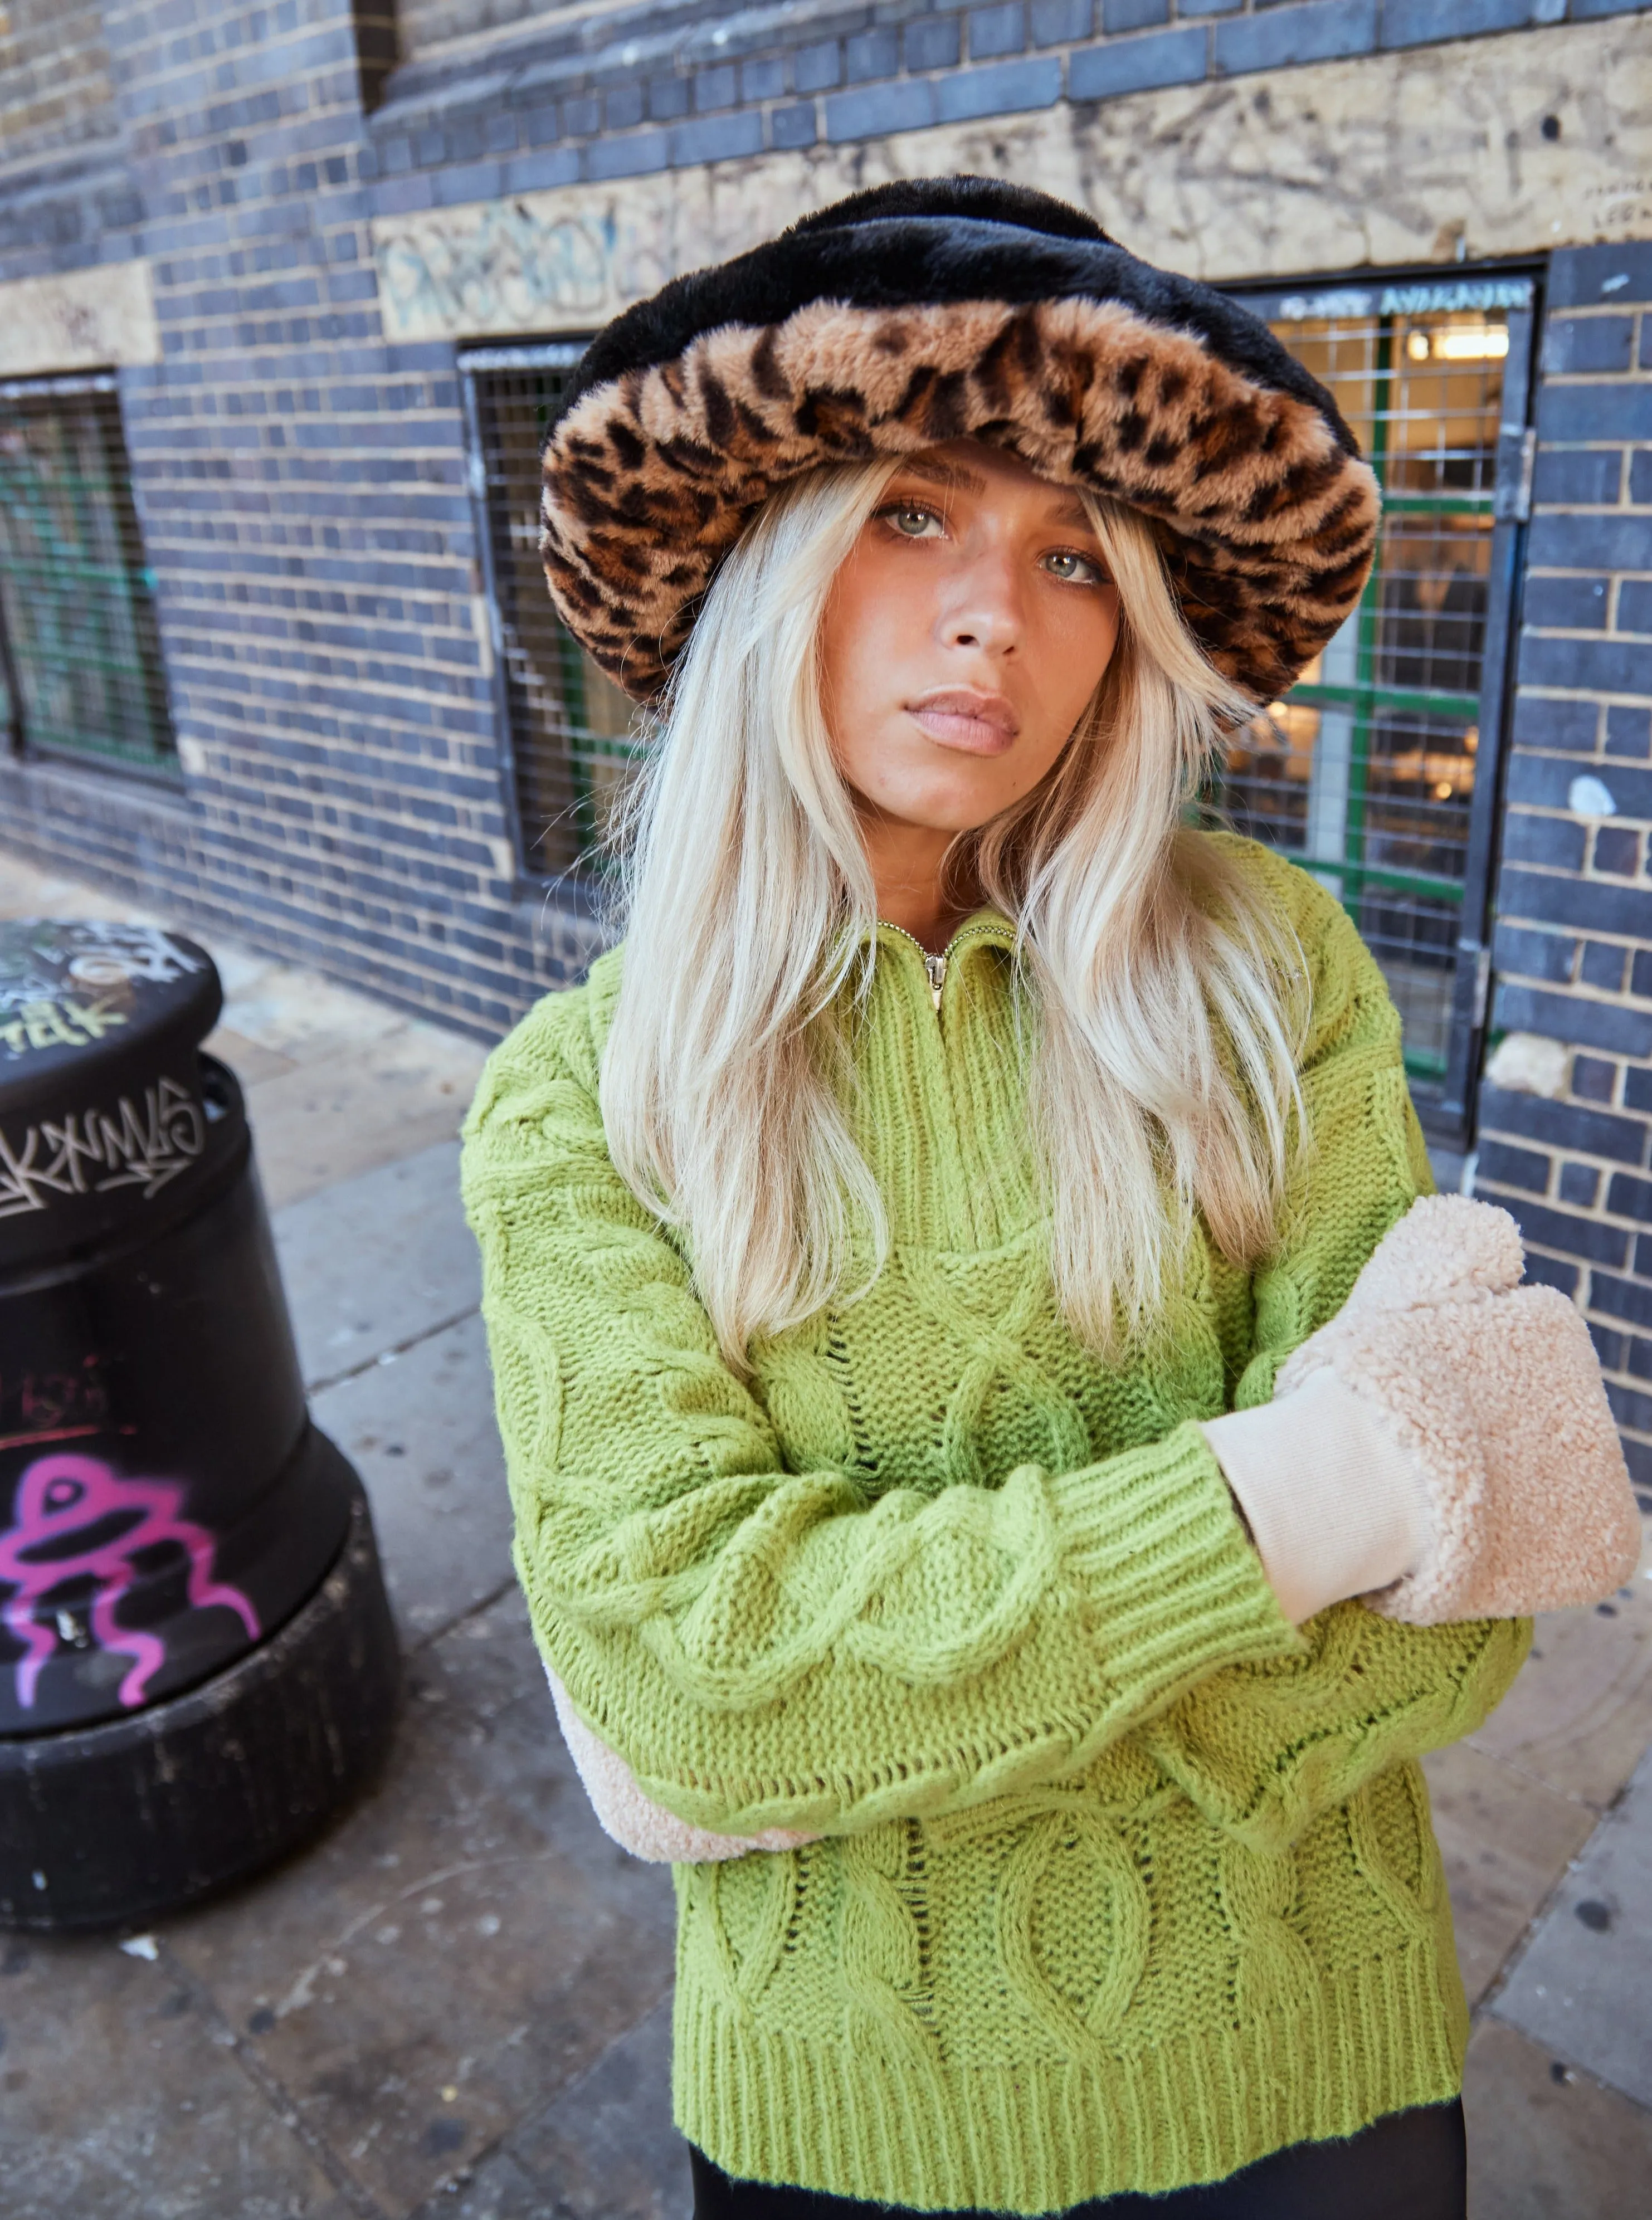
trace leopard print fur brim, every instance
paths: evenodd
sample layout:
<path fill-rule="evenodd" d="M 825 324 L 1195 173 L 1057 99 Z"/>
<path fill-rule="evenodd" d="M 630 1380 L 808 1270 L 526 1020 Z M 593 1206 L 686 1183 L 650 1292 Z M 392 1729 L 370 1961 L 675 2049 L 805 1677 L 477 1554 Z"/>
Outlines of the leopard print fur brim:
<path fill-rule="evenodd" d="M 990 181 L 952 179 L 861 195 L 732 263 L 679 281 L 613 325 L 588 351 L 572 403 L 551 431 L 543 455 L 542 557 L 558 613 L 603 670 L 639 701 L 662 690 L 717 565 L 770 491 L 820 465 L 906 454 L 967 436 L 1012 451 L 1045 477 L 1121 498 L 1152 521 L 1189 624 L 1218 668 L 1260 702 L 1284 690 L 1356 605 L 1374 556 L 1379 511 L 1378 486 L 1332 402 L 1256 319 L 1224 296 L 1135 261 L 1075 209 Z M 939 195 L 938 213 L 884 212 L 891 196 Z"/>

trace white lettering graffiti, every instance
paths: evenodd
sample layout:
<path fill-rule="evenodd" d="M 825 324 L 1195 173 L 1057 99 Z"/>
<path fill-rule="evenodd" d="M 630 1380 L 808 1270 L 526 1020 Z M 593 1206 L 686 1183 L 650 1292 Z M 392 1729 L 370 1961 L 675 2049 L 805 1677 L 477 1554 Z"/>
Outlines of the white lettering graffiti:
<path fill-rule="evenodd" d="M 139 1186 L 146 1202 L 199 1157 L 205 1144 L 205 1121 L 199 1106 L 185 1086 L 163 1077 L 144 1090 L 141 1107 L 122 1095 L 112 1113 L 90 1110 L 31 1126 L 15 1147 L 0 1128 L 0 1219 L 50 1208 L 53 1198 Z"/>

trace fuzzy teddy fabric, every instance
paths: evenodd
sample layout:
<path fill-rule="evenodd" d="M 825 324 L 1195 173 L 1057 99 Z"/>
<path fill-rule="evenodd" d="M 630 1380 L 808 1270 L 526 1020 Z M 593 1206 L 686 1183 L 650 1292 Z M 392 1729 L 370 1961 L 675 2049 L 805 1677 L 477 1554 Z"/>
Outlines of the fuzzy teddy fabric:
<path fill-rule="evenodd" d="M 627 1764 L 580 1719 L 562 1682 L 547 1664 L 545 1668 L 559 1727 L 597 1819 L 609 1837 L 633 1855 L 645 1861 L 682 1863 L 716 1862 L 758 1851 L 791 1850 L 820 1838 L 815 1835 L 776 1828 L 745 1838 L 719 1833 L 680 1819 L 645 1794 Z"/>
<path fill-rule="evenodd" d="M 1642 1542 L 1639 1518 L 1589 1333 L 1574 1306 L 1553 1288 L 1519 1286 L 1524 1262 L 1518 1230 L 1507 1213 L 1456 1196 L 1419 1199 L 1372 1253 L 1343 1309 L 1287 1360 L 1275 1380 L 1275 1396 L 1287 1397 L 1326 1368 L 1378 1412 L 1425 1481 L 1431 1500 L 1431 1546 L 1407 1575 L 1366 1601 L 1383 1615 L 1418 1624 L 1515 1615 L 1601 1600 L 1633 1575 Z"/>
<path fill-rule="evenodd" d="M 985 179 L 953 177 L 876 188 L 818 213 L 750 254 L 673 282 L 617 320 L 593 342 L 543 452 L 542 557 L 558 612 L 601 665 L 639 700 L 661 692 L 717 564 L 773 490 L 820 465 L 919 452 L 965 436 L 1006 447 L 1047 477 L 1123 499 L 1153 523 L 1188 623 L 1218 667 L 1262 702 L 1287 688 L 1356 606 L 1375 547 L 1379 490 L 1332 399 L 1247 310 L 1213 290 L 1138 261 L 1083 214 L 1047 196 Z"/>

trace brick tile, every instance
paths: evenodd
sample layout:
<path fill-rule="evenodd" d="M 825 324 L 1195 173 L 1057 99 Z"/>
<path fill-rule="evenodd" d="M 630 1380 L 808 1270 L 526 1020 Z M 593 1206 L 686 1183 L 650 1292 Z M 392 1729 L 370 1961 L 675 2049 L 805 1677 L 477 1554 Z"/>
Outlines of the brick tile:
<path fill-rule="evenodd" d="M 1622 451 L 1613 449 L 1569 449 L 1546 447 L 1538 449 L 1534 467 L 1533 497 L 1535 505 L 1570 503 L 1602 506 L 1614 504 L 1619 500 L 1623 475 Z"/>
<path fill-rule="evenodd" d="M 844 44 L 844 82 L 851 85 L 895 77 L 900 67 L 899 41 L 894 30 L 878 30 L 848 38 Z"/>
<path fill-rule="evenodd" d="M 1534 568 L 1599 572 L 1652 570 L 1652 517 L 1540 514 L 1533 520 L 1529 543 L 1529 561 Z M 1611 458 L 1614 469 L 1619 467 L 1616 456 Z"/>
<path fill-rule="evenodd" d="M 1166 23 L 1169 17 L 1169 0 L 1101 0 L 1102 24 L 1108 34 L 1145 28 Z M 1184 8 L 1183 14 L 1197 12 Z"/>
<path fill-rule="evenodd" d="M 1557 1195 L 1562 1201 L 1585 1210 L 1595 1208 L 1601 1175 L 1596 1167 L 1586 1163 L 1570 1163 L 1562 1166 L 1557 1184 Z"/>
<path fill-rule="evenodd" d="M 1620 372 L 1630 367 L 1635 325 L 1630 316 L 1551 317 L 1545 334 L 1542 355 L 1545 375 Z"/>
<path fill-rule="evenodd" d="M 1517 696 L 1512 736 L 1516 745 L 1540 749 L 1592 752 L 1597 745 L 1599 723 L 1599 709 L 1595 702 L 1560 700 L 1526 690 Z"/>
<path fill-rule="evenodd" d="M 800 49 L 795 59 L 793 67 L 795 89 L 800 93 L 812 93 L 827 90 L 838 84 L 842 79 L 842 56 L 838 42 L 833 41 Z"/>
<path fill-rule="evenodd" d="M 1603 992 L 1614 995 L 1622 991 L 1624 972 L 1629 952 L 1624 946 L 1610 943 L 1591 942 L 1585 946 L 1580 975 L 1584 983 Z"/>
<path fill-rule="evenodd" d="M 1074 44 L 1090 38 L 1093 25 L 1094 0 L 1032 0 L 1028 12 L 1031 42 L 1036 47 Z M 1163 11 L 1150 18 L 1154 21 L 1164 21 Z"/>
<path fill-rule="evenodd" d="M 1652 1057 L 1652 1013 L 1614 1003 L 1603 1003 L 1503 980 L 1496 990 L 1496 1022 L 1506 1029 L 1533 1032 L 1575 1046 L 1593 1048 L 1636 1059 Z"/>
<path fill-rule="evenodd" d="M 1574 938 L 1519 927 L 1499 917 L 1493 932 L 1493 963 L 1499 975 L 1513 974 L 1556 983 L 1570 982 L 1579 944 Z"/>
<path fill-rule="evenodd" d="M 975 9 L 969 16 L 969 52 L 971 61 L 994 59 L 1024 53 L 1027 42 L 1025 15 L 1019 0 L 1001 0 L 1001 3 Z"/>
<path fill-rule="evenodd" d="M 1572 1086 L 1574 1094 L 1588 1101 L 1610 1103 L 1615 1093 L 1618 1067 L 1613 1063 L 1580 1055 L 1574 1059 Z"/>
<path fill-rule="evenodd" d="M 1562 577 L 1537 573 L 1527 576 L 1523 597 L 1524 621 L 1529 628 L 1602 629 L 1605 627 L 1608 602 L 1608 581 L 1603 577 Z"/>
<path fill-rule="evenodd" d="M 1644 708 L 1611 704 L 1607 709 L 1605 751 L 1608 758 L 1644 759 L 1652 754 L 1652 714 Z"/>
<path fill-rule="evenodd" d="M 772 146 L 779 149 L 803 148 L 814 145 L 818 134 L 814 103 L 807 100 L 775 109 L 770 115 L 770 134 Z"/>
<path fill-rule="evenodd" d="M 903 49 L 906 68 L 913 72 L 953 67 L 958 62 L 961 48 L 960 18 L 955 16 L 919 17 L 906 25 L 903 34 Z"/>
<path fill-rule="evenodd" d="M 1377 0 L 1306 0 L 1306 4 L 1283 5 L 1219 23 L 1215 31 L 1214 64 L 1217 75 L 1231 75 L 1347 57 L 1375 50 L 1377 33 Z"/>
<path fill-rule="evenodd" d="M 1062 66 L 1059 59 L 1052 56 L 1007 62 L 945 74 L 934 82 L 937 121 L 957 122 L 997 115 L 1025 112 L 1052 105 L 1060 98 Z"/>
<path fill-rule="evenodd" d="M 1476 1183 L 1519 1188 L 1537 1195 L 1547 1194 L 1551 1164 L 1548 1156 L 1492 1139 L 1481 1142 L 1477 1160 Z"/>
<path fill-rule="evenodd" d="M 1206 34 L 1202 28 L 1189 27 L 1082 49 L 1070 55 L 1068 69 L 1068 91 L 1074 101 L 1108 99 L 1135 91 L 1201 80 L 1206 73 Z"/>
<path fill-rule="evenodd" d="M 1652 241 L 1562 250 L 1551 256 L 1547 291 L 1550 314 L 1562 309 L 1603 306 L 1617 309 L 1652 299 Z M 1573 16 L 1580 15 L 1580 0 L 1570 0 Z"/>
<path fill-rule="evenodd" d="M 927 79 L 908 79 L 832 96 L 825 103 L 826 139 L 834 144 L 885 133 L 923 128 L 935 122 L 934 82 Z"/>
<path fill-rule="evenodd" d="M 1487 1086 L 1481 1088 L 1479 1106 L 1481 1133 L 1534 1140 L 1549 1146 L 1638 1168 L 1645 1162 L 1648 1127 L 1641 1119 Z M 1642 1107 L 1652 1109 L 1652 1100 Z"/>
<path fill-rule="evenodd" d="M 1533 19 L 1532 0 L 1454 0 L 1449 9 L 1442 9 L 1436 0 L 1384 0 L 1382 46 L 1393 48 L 1483 34 L 1489 32 L 1526 27 Z"/>

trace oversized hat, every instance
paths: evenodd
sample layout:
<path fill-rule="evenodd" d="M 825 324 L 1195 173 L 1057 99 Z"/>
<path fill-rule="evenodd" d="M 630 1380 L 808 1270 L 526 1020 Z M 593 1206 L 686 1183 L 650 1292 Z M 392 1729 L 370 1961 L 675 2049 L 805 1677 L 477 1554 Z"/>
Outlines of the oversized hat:
<path fill-rule="evenodd" d="M 1040 192 L 987 178 L 961 176 L 876 186 L 804 218 L 773 240 L 723 264 L 678 278 L 612 321 L 589 346 L 543 451 L 542 555 L 557 611 L 602 668 L 639 701 L 661 692 L 718 564 L 769 493 L 817 465 L 913 452 L 966 436 L 1013 452 L 1044 477 L 1119 498 L 1151 521 L 1188 621 L 1218 668 L 1262 702 L 1286 689 L 1354 608 L 1372 563 L 1379 511 L 1378 485 L 1330 396 L 1245 309 L 1210 288 L 1138 261 L 1082 212 Z"/>

